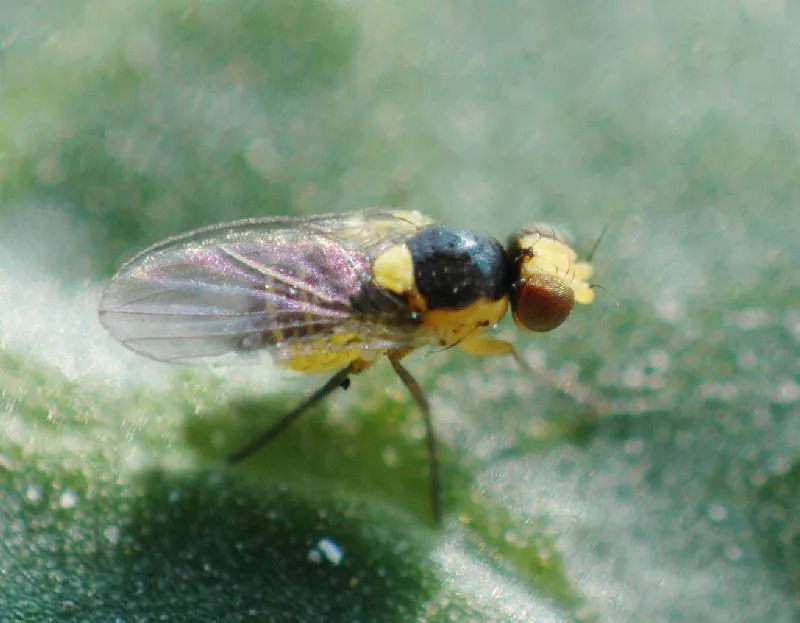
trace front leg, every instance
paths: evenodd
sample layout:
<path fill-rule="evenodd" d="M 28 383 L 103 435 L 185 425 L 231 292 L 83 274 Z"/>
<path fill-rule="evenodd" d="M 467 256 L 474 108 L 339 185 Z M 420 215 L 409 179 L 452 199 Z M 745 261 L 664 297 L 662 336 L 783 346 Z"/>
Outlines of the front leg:
<path fill-rule="evenodd" d="M 482 356 L 490 356 L 511 355 L 521 368 L 533 375 L 533 371 L 517 351 L 512 343 L 502 339 L 496 338 L 483 334 L 474 334 L 461 341 L 458 345 L 461 349 L 470 354 Z"/>
<path fill-rule="evenodd" d="M 611 407 L 608 401 L 601 394 L 590 387 L 577 381 L 562 378 L 557 372 L 541 367 L 535 369 L 530 366 L 510 342 L 482 334 L 470 335 L 459 343 L 459 347 L 466 352 L 475 355 L 488 356 L 511 355 L 519 366 L 534 377 L 563 392 L 580 404 L 588 405 L 599 414 L 605 414 L 611 412 Z"/>

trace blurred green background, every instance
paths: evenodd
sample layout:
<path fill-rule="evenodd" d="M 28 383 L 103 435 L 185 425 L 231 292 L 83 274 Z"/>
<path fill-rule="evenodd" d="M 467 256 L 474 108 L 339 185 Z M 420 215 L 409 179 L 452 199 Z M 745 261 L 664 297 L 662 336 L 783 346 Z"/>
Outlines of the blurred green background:
<path fill-rule="evenodd" d="M 800 119 L 800 14 L 780 0 L 572 3 L 558 2 L 178 1 L 0 1 L 0 621 L 148 621 L 796 621 L 800 612 Z M 373 205 L 398 205 L 504 239 L 514 228 L 539 220 L 567 227 L 583 251 L 609 226 L 596 258 L 599 299 L 551 335 L 513 337 L 539 373 L 533 380 L 508 361 L 471 359 L 453 352 L 415 354 L 408 363 L 430 394 L 443 449 L 448 513 L 441 529 L 430 523 L 423 430 L 418 413 L 386 365 L 371 370 L 244 466 L 228 470 L 222 458 L 322 381 L 260 367 L 175 369 L 134 356 L 105 335 L 95 316 L 102 285 L 125 258 L 161 237 L 235 217 L 346 211 Z"/>

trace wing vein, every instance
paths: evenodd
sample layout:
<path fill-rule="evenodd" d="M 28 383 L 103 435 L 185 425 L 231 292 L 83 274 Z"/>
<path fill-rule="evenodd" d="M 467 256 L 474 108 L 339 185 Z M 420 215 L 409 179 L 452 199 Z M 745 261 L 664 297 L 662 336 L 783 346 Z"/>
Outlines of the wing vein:
<path fill-rule="evenodd" d="M 287 286 L 306 293 L 316 298 L 320 301 L 329 304 L 335 304 L 338 302 L 323 293 L 307 284 L 288 275 L 271 270 L 265 266 L 260 265 L 245 257 L 229 249 L 222 245 L 217 248 L 241 266 L 251 270 L 258 275 L 276 282 L 282 283 Z"/>
<path fill-rule="evenodd" d="M 298 218 L 250 219 L 203 228 L 165 240 L 139 253 L 122 267 L 105 290 L 99 311 L 102 323 L 121 343 L 142 354 L 164 362 L 216 357 L 230 353 L 244 359 L 244 354 L 262 350 L 278 359 L 286 359 L 313 346 L 313 352 L 339 352 L 346 347 L 335 343 L 334 335 L 357 334 L 359 349 L 381 351 L 419 344 L 418 319 L 410 313 L 406 299 L 381 287 L 371 274 L 374 258 L 392 245 L 402 243 L 428 220 L 399 211 L 374 209 L 356 213 Z"/>

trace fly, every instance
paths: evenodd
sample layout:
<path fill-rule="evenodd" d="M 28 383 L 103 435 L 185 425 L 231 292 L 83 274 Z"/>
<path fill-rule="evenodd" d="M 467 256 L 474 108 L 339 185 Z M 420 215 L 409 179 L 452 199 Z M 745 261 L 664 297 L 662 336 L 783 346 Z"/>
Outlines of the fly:
<path fill-rule="evenodd" d="M 438 523 L 443 513 L 438 450 L 427 399 L 420 385 L 400 362 L 407 354 L 423 346 L 456 347 L 476 355 L 511 355 L 522 367 L 528 367 L 511 343 L 486 334 L 510 309 L 517 327 L 527 331 L 550 331 L 564 322 L 576 303 L 591 304 L 596 294 L 588 281 L 593 271 L 590 261 L 580 261 L 568 242 L 549 227 L 530 227 L 511 235 L 505 247 L 493 238 L 438 225 L 421 213 L 386 209 L 371 209 L 353 213 L 295 218 L 250 219 L 215 225 L 172 237 L 141 252 L 122 267 L 105 290 L 98 312 L 106 329 L 126 347 L 149 358 L 170 363 L 184 363 L 224 356 L 243 357 L 265 350 L 279 365 L 304 373 L 334 373 L 325 384 L 250 443 L 229 456 L 231 463 L 241 461 L 270 441 L 307 410 L 384 355 L 422 412 L 426 428 L 433 515 Z"/>

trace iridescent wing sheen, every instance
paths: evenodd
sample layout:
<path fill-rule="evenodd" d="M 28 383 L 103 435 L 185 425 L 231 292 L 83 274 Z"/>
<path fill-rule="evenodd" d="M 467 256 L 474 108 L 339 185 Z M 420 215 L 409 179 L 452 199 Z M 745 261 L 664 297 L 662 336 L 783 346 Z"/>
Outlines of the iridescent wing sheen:
<path fill-rule="evenodd" d="M 226 355 L 249 355 L 262 349 L 278 360 L 302 354 L 305 344 L 310 350 L 322 337 L 353 333 L 359 337 L 358 348 L 371 352 L 413 346 L 416 324 L 405 301 L 374 284 L 371 274 L 372 259 L 390 246 L 405 240 L 430 220 L 415 212 L 372 209 L 354 213 L 303 218 L 272 218 L 243 220 L 200 229 L 163 241 L 137 255 L 120 269 L 104 292 L 99 312 L 102 324 L 126 347 L 158 361 L 183 362 Z M 329 350 L 354 347 L 339 340 L 333 340 Z"/>

